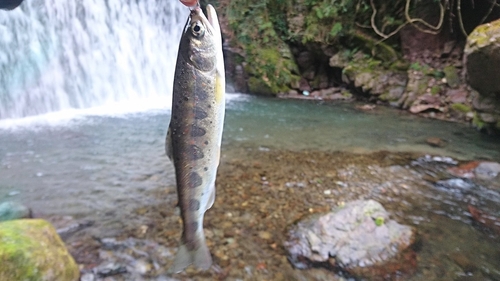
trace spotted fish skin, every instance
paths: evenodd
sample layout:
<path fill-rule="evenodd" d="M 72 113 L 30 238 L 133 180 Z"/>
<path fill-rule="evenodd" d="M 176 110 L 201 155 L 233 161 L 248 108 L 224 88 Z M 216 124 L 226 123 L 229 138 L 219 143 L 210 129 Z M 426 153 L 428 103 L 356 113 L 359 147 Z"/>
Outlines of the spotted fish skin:
<path fill-rule="evenodd" d="M 203 229 L 203 221 L 205 212 L 213 205 L 215 198 L 215 184 L 217 169 L 219 164 L 220 152 L 225 106 L 225 86 L 220 29 L 214 8 L 209 4 L 207 8 L 208 20 L 199 7 L 192 10 L 185 27 L 180 43 L 174 78 L 172 109 L 172 115 L 166 142 L 166 150 L 175 167 L 179 206 L 183 223 L 183 231 L 180 245 L 170 272 L 180 272 L 191 264 L 205 270 L 211 266 L 212 260 L 210 253 L 206 245 Z"/>

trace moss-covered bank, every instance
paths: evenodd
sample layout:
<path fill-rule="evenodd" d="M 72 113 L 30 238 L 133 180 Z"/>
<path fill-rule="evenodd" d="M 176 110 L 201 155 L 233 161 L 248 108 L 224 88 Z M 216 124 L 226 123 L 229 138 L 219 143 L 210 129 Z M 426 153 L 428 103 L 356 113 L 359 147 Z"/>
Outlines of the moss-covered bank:
<path fill-rule="evenodd" d="M 472 120 L 473 113 L 464 109 L 472 108 L 471 91 L 465 83 L 462 61 L 463 49 L 467 33 L 480 23 L 500 17 L 500 7 L 477 3 L 473 8 L 469 3 L 461 3 L 459 7 L 457 2 L 426 0 L 421 1 L 399 0 L 344 0 L 338 1 L 318 0 L 221 0 L 218 3 L 226 45 L 227 68 L 229 79 L 238 91 L 272 95 L 306 94 L 336 87 L 351 88 L 357 98 L 366 98 L 370 101 L 388 104 L 432 117 L 451 120 Z"/>

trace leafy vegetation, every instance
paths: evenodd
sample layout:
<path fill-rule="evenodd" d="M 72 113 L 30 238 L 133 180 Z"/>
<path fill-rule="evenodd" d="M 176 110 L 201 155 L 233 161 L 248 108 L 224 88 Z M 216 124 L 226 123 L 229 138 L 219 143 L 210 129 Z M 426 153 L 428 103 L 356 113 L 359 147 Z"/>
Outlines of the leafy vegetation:
<path fill-rule="evenodd" d="M 247 64 L 245 68 L 251 77 L 262 78 L 262 83 L 271 94 L 285 91 L 300 80 L 298 68 L 288 46 L 298 46 L 310 50 L 318 50 L 326 46 L 335 48 L 340 51 L 347 50 L 353 53 L 360 51 L 383 62 L 385 67 L 395 67 L 399 70 L 404 66 L 409 66 L 401 62 L 401 49 L 398 34 L 403 27 L 411 25 L 425 33 L 438 34 L 446 27 L 451 29 L 459 20 L 455 14 L 460 9 L 461 1 L 433 0 L 292 0 L 219 0 L 220 5 L 224 10 L 228 25 L 233 32 L 233 38 L 228 38 L 234 47 L 240 49 Z M 444 77 L 443 72 L 424 69 L 426 74 L 437 78 Z M 427 22 L 429 13 L 434 20 Z M 461 22 L 460 29 L 465 30 Z M 490 10 L 483 20 L 490 14 Z M 442 24 L 447 21 L 448 25 Z"/>

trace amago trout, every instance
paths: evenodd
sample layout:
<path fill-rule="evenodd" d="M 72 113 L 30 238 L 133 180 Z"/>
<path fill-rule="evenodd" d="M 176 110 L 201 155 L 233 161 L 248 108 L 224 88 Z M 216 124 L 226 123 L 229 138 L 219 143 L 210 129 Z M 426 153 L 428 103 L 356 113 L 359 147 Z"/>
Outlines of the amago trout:
<path fill-rule="evenodd" d="M 169 271 L 178 273 L 191 264 L 202 269 L 208 269 L 212 263 L 212 259 L 206 243 L 203 228 L 204 213 L 213 205 L 215 198 L 215 183 L 217 170 L 219 163 L 225 106 L 225 84 L 221 34 L 217 16 L 214 8 L 208 4 L 207 9 L 208 20 L 199 7 L 194 8 L 191 12 L 183 32 L 180 43 L 175 72 L 173 91 L 172 114 L 166 144 L 167 155 L 173 162 L 175 167 L 179 206 L 183 223 L 183 231 L 180 245 L 173 264 Z"/>

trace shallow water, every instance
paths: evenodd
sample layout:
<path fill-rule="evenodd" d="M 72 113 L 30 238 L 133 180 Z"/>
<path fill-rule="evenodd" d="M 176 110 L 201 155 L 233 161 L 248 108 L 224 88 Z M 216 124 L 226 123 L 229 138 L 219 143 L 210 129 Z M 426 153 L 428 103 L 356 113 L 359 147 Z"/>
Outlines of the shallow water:
<path fill-rule="evenodd" d="M 45 121 L 43 116 L 27 124 L 7 122 L 0 124 L 0 201 L 20 201 L 33 209 L 35 215 L 43 217 L 72 215 L 76 220 L 95 220 L 94 226 L 87 230 L 88 235 L 107 237 L 123 234 L 124 229 L 137 228 L 150 219 L 137 209 L 161 205 L 172 215 L 176 200 L 173 167 L 164 154 L 164 141 L 170 113 L 164 110 L 152 110 L 145 112 L 117 115 L 84 115 L 64 121 Z M 390 151 L 392 156 L 402 152 L 448 156 L 460 159 L 488 159 L 500 162 L 500 142 L 493 137 L 480 134 L 466 125 L 419 118 L 392 109 L 379 107 L 369 112 L 358 111 L 353 104 L 333 104 L 239 96 L 232 96 L 228 104 L 223 142 L 223 165 L 228 164 L 228 173 L 240 172 L 242 167 L 231 168 L 233 162 L 263 161 L 245 153 L 253 151 L 258 154 L 276 151 L 292 152 L 315 151 L 319 153 L 336 151 L 369 153 L 382 150 Z M 406 223 L 421 227 L 430 247 L 423 248 L 421 256 L 425 260 L 424 265 L 432 267 L 431 260 L 449 255 L 450 247 L 463 244 L 463 250 L 472 260 L 476 250 L 478 263 L 488 260 L 487 270 L 491 270 L 498 255 L 498 240 L 472 226 L 463 203 L 470 202 L 470 195 L 493 211 L 498 211 L 498 194 L 488 194 L 488 190 L 478 187 L 467 193 L 455 193 L 432 186 L 417 176 L 419 189 L 405 195 L 391 193 L 380 195 L 376 192 L 377 188 L 399 187 L 407 178 L 394 178 L 399 171 L 380 170 L 373 172 L 379 182 L 375 187 L 371 175 L 365 174 L 352 178 L 346 177 L 344 181 L 356 188 L 344 189 L 326 203 L 336 204 L 338 200 L 352 200 L 362 198 L 377 198 Z M 424 143 L 427 137 L 438 137 L 448 142 L 444 148 L 434 148 Z M 377 165 L 358 162 L 357 166 L 341 168 L 350 176 L 364 167 L 369 170 Z M 307 163 L 289 162 L 288 176 L 300 175 L 300 169 Z M 408 177 L 412 180 L 411 173 L 423 173 L 405 161 Z M 432 275 L 423 273 L 425 268 L 421 268 L 415 280 L 428 276 L 439 277 L 431 267 Z M 397 213 L 401 206 L 406 206 L 402 215 Z M 211 216 L 219 215 L 216 205 Z M 278 170 L 280 166 L 271 166 L 270 170 Z M 177 232 L 170 242 L 178 239 Z M 326 202 L 312 202 L 323 206 Z M 211 224 L 216 230 L 215 218 Z M 174 231 L 179 227 L 170 224 Z M 383 178 L 384 173 L 393 177 Z"/>

